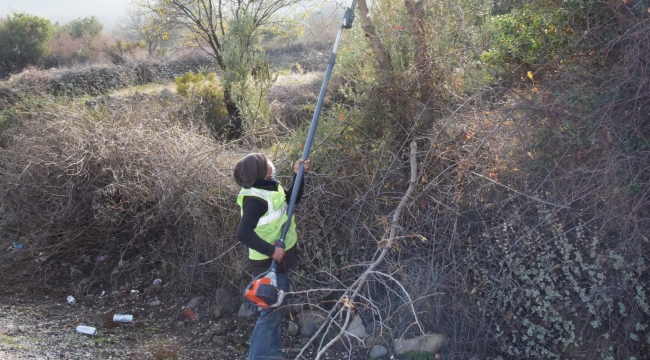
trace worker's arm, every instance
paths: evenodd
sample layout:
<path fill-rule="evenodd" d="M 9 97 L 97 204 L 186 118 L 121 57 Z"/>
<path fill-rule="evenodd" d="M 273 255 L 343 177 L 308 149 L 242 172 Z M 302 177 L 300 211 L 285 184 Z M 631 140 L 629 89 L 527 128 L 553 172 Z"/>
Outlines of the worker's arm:
<path fill-rule="evenodd" d="M 267 206 L 265 202 L 255 199 L 244 202 L 243 213 L 237 232 L 237 239 L 246 246 L 272 258 L 275 251 L 275 247 L 262 239 L 254 231 L 259 220 L 267 211 Z"/>

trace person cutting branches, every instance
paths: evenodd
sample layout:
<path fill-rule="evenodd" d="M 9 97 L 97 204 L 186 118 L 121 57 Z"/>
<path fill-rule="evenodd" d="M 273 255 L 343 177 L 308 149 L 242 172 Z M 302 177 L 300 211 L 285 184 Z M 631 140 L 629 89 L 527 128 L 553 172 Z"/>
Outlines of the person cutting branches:
<path fill-rule="evenodd" d="M 249 257 L 251 261 L 253 280 L 246 288 L 244 296 L 259 307 L 262 311 L 251 336 L 248 360 L 279 358 L 285 358 L 281 350 L 281 320 L 284 314 L 284 294 L 288 292 L 290 283 L 287 271 L 295 266 L 298 261 L 295 250 L 297 240 L 296 227 L 293 218 L 294 207 L 301 200 L 304 184 L 303 177 L 309 168 L 309 156 L 311 145 L 314 139 L 328 84 L 335 62 L 337 49 L 344 29 L 351 29 L 354 18 L 354 11 L 357 0 L 353 0 L 351 7 L 346 10 L 335 39 L 334 48 L 329 60 L 308 134 L 306 139 L 302 156 L 294 165 L 294 176 L 292 186 L 287 191 L 274 180 L 274 165 L 261 154 L 249 154 L 236 165 L 234 173 L 235 179 L 242 189 L 237 199 L 242 215 L 236 237 L 249 247 Z"/>
<path fill-rule="evenodd" d="M 288 189 L 284 189 L 275 178 L 275 167 L 262 153 L 251 153 L 235 165 L 234 176 L 235 180 L 242 188 L 237 198 L 237 202 L 241 209 L 241 218 L 237 231 L 237 239 L 249 248 L 249 258 L 253 279 L 267 271 L 275 259 L 276 265 L 277 288 L 285 292 L 289 291 L 290 281 L 287 271 L 299 264 L 296 252 L 297 235 L 295 221 L 292 219 L 282 247 L 275 243 L 280 237 L 282 227 L 288 220 L 287 209 L 301 163 L 306 174 L 310 166 L 310 160 L 298 159 L 294 165 L 294 174 L 292 184 Z M 284 308 L 281 306 L 262 309 L 251 336 L 248 360 L 285 358 L 281 349 L 281 321 L 284 316 Z M 304 181 L 299 181 L 299 188 L 295 204 L 299 203 L 303 193 Z"/>

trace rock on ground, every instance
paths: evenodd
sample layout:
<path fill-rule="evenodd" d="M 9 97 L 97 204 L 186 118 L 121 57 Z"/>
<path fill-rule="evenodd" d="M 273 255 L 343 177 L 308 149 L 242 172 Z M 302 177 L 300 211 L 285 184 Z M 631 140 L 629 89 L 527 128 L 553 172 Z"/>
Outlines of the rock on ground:
<path fill-rule="evenodd" d="M 215 306 L 213 310 L 213 316 L 217 319 L 222 317 L 233 313 L 237 307 L 239 303 L 240 296 L 226 289 L 222 288 L 217 288 L 215 296 Z"/>
<path fill-rule="evenodd" d="M 394 345 L 395 352 L 399 355 L 412 351 L 431 353 L 436 353 L 444 345 L 447 340 L 447 336 L 440 334 L 426 334 L 412 339 L 399 339 L 395 340 Z"/>
<path fill-rule="evenodd" d="M 388 353 L 388 349 L 385 347 L 381 345 L 376 345 L 372 347 L 372 348 L 369 355 L 371 358 L 380 358 L 386 356 Z"/>

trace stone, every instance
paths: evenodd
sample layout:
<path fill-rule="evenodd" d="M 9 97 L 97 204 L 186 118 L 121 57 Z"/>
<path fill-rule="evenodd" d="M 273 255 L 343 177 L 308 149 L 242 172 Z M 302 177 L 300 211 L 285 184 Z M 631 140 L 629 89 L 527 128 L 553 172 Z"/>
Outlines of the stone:
<path fill-rule="evenodd" d="M 184 321 L 180 321 L 176 322 L 175 326 L 177 327 L 175 328 L 182 328 L 184 325 Z"/>
<path fill-rule="evenodd" d="M 219 336 L 214 336 L 212 340 L 215 345 L 220 346 L 225 346 L 227 342 L 225 337 Z"/>
<path fill-rule="evenodd" d="M 160 306 L 162 304 L 160 300 L 156 298 L 157 299 L 152 300 L 149 304 L 151 306 Z"/>
<path fill-rule="evenodd" d="M 369 356 L 372 358 L 381 358 L 387 355 L 389 350 L 385 347 L 381 345 L 374 345 L 371 350 Z"/>
<path fill-rule="evenodd" d="M 158 96 L 163 99 L 166 99 L 172 97 L 173 95 L 171 91 L 169 89 L 165 88 L 160 92 Z"/>
<path fill-rule="evenodd" d="M 298 334 L 299 330 L 299 328 L 297 324 L 292 321 L 289 321 L 288 326 L 288 331 L 290 335 L 295 336 Z"/>
<path fill-rule="evenodd" d="M 325 318 L 328 314 L 323 311 L 317 310 L 308 310 L 300 313 L 297 315 L 298 324 L 301 330 L 300 331 L 302 336 L 310 337 L 314 335 L 323 323 Z"/>
<path fill-rule="evenodd" d="M 300 328 L 300 333 L 302 336 L 309 337 L 313 336 L 318 330 L 320 326 L 319 326 L 314 323 L 307 323 L 306 325 Z"/>
<path fill-rule="evenodd" d="M 447 336 L 442 334 L 426 334 L 410 339 L 396 339 L 394 343 L 395 354 L 402 355 L 410 351 L 422 352 L 434 354 L 444 345 L 447 340 Z"/>
<path fill-rule="evenodd" d="M 240 307 L 239 311 L 238 312 L 238 317 L 245 318 L 254 317 L 257 313 L 257 307 L 253 304 L 246 302 L 244 302 Z"/>
<path fill-rule="evenodd" d="M 355 315 L 352 321 L 348 327 L 348 328 L 347 332 L 357 337 L 362 340 L 367 337 L 368 337 L 368 334 L 367 334 L 361 318 L 359 315 Z"/>
<path fill-rule="evenodd" d="M 226 289 L 222 288 L 217 288 L 215 296 L 215 307 L 213 310 L 213 315 L 216 319 L 232 314 L 235 310 L 239 302 L 240 296 Z"/>
<path fill-rule="evenodd" d="M 205 296 L 198 296 L 194 297 L 189 301 L 185 307 L 187 308 L 194 309 L 198 308 L 201 303 L 205 300 Z"/>

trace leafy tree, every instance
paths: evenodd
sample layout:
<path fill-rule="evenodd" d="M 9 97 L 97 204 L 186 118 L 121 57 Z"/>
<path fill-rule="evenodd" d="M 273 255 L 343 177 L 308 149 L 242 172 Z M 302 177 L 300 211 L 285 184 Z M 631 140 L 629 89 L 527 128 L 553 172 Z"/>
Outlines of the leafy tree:
<path fill-rule="evenodd" d="M 160 11 L 150 9 L 141 7 L 136 7 L 129 10 L 128 21 L 126 27 L 140 39 L 145 42 L 148 53 L 152 55 L 163 46 L 174 38 L 174 24 L 164 17 Z"/>
<path fill-rule="evenodd" d="M 155 0 L 136 0 L 140 6 L 155 12 L 179 28 L 184 30 L 191 41 L 213 58 L 220 69 L 226 73 L 231 70 L 229 64 L 247 64 L 246 53 L 259 51 L 258 38 L 266 33 L 286 33 L 295 28 L 295 23 L 288 19 L 286 9 L 301 2 L 302 0 Z M 225 82 L 224 87 L 224 98 L 229 115 L 233 118 L 233 125 L 237 132 L 241 130 L 242 115 L 232 88 L 233 82 Z M 228 56 L 240 56 L 236 61 L 226 60 L 224 54 L 233 46 L 241 47 Z M 244 29 L 245 33 L 234 36 L 238 41 L 227 41 L 230 32 Z M 240 21 L 244 17 L 251 20 L 246 20 L 247 26 L 233 26 L 234 22 Z"/>
<path fill-rule="evenodd" d="M 81 38 L 84 34 L 88 34 L 90 37 L 94 37 L 100 33 L 103 29 L 103 24 L 94 16 L 89 17 L 81 18 L 70 21 L 64 27 L 68 32 L 72 38 Z"/>
<path fill-rule="evenodd" d="M 48 54 L 49 50 L 47 43 L 54 35 L 54 28 L 50 21 L 40 17 L 22 13 L 16 13 L 11 16 L 7 16 L 0 27 L 0 64 L 6 71 L 18 71 L 31 64 L 36 64 Z"/>

